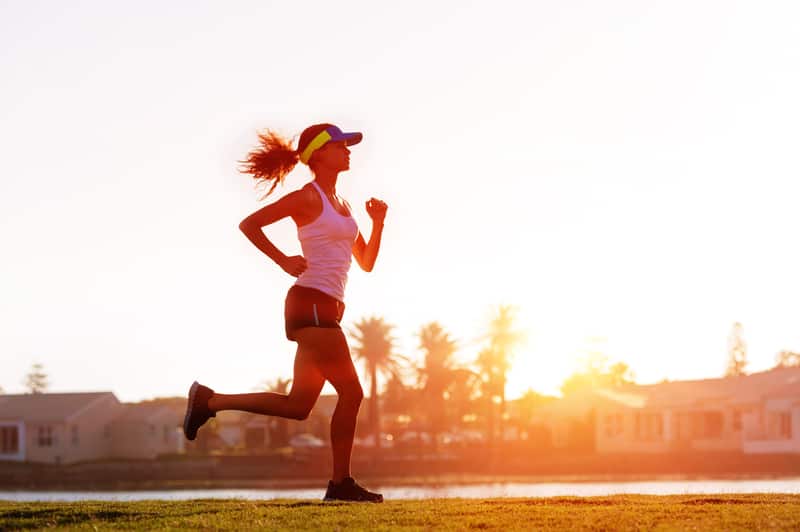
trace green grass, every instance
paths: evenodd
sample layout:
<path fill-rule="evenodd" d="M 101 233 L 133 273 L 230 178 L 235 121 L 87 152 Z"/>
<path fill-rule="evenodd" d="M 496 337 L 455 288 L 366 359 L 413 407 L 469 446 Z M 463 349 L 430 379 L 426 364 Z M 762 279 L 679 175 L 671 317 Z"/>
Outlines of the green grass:
<path fill-rule="evenodd" d="M 434 529 L 457 530 L 480 529 L 519 530 L 545 529 L 587 530 L 800 530 L 800 495 L 768 494 L 718 495 L 571 497 L 516 499 L 442 499 L 419 501 L 390 501 L 380 505 L 291 500 L 262 501 L 223 500 L 51 503 L 22 503 L 0 502 L 0 530 L 52 529 L 73 530 L 129 529 L 140 530 L 188 529 L 347 530 L 413 530 Z"/>

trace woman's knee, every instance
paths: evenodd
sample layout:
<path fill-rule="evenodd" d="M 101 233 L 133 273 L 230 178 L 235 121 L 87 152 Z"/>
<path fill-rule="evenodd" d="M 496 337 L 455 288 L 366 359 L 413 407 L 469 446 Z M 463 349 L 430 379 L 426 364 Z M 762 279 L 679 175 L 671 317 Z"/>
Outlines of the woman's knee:
<path fill-rule="evenodd" d="M 361 402 L 363 401 L 364 395 L 363 389 L 358 381 L 353 382 L 355 383 L 349 383 L 345 386 L 340 387 L 339 394 L 339 400 L 356 407 L 360 406 Z"/>
<path fill-rule="evenodd" d="M 289 412 L 289 417 L 294 420 L 303 421 L 309 417 L 311 410 L 310 408 L 298 408 Z"/>

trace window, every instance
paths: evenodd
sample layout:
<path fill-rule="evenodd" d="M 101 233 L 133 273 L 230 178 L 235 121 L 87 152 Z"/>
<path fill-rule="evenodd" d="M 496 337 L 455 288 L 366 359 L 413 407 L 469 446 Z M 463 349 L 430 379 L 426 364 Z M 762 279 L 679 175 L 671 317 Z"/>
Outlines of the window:
<path fill-rule="evenodd" d="M 781 438 L 786 439 L 791 439 L 792 435 L 791 416 L 789 412 L 781 412 L 779 415 L 779 434 Z"/>
<path fill-rule="evenodd" d="M 79 443 L 79 426 L 75 425 L 71 427 L 71 442 L 73 446 L 77 446 Z"/>
<path fill-rule="evenodd" d="M 5 426 L 0 428 L 0 454 L 15 454 L 19 452 L 19 436 L 18 427 L 14 426 Z"/>
<path fill-rule="evenodd" d="M 742 429 L 742 412 L 739 410 L 734 410 L 733 413 L 732 427 L 734 432 L 740 432 Z"/>
<path fill-rule="evenodd" d="M 641 440 L 658 440 L 662 439 L 663 433 L 663 417 L 661 413 L 656 413 L 636 412 L 635 417 L 635 431 L 636 439 Z"/>
<path fill-rule="evenodd" d="M 170 427 L 164 424 L 163 429 L 163 442 L 168 445 L 169 441 L 170 431 Z"/>
<path fill-rule="evenodd" d="M 37 440 L 38 446 L 43 447 L 49 447 L 53 445 L 53 431 L 51 426 L 38 426 Z"/>
<path fill-rule="evenodd" d="M 708 439 L 713 439 L 721 437 L 723 425 L 723 414 L 719 411 L 705 411 L 701 412 L 691 412 L 691 433 L 693 438 Z"/>
<path fill-rule="evenodd" d="M 609 414 L 605 415 L 604 419 L 605 425 L 605 432 L 607 437 L 612 437 L 619 436 L 623 431 L 623 414 L 619 413 L 614 414 Z"/>
<path fill-rule="evenodd" d="M 790 412 L 769 412 L 768 415 L 768 428 L 767 426 L 768 437 L 772 439 L 791 439 L 792 435 L 791 416 Z"/>

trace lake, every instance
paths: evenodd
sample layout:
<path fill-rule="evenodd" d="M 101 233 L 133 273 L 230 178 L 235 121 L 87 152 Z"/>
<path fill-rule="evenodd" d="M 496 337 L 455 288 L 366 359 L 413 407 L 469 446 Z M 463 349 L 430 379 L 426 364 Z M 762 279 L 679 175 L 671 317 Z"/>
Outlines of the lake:
<path fill-rule="evenodd" d="M 800 478 L 790 479 L 743 480 L 677 480 L 610 482 L 559 482 L 525 483 L 503 482 L 464 485 L 432 486 L 382 486 L 365 483 L 369 487 L 382 492 L 387 500 L 443 498 L 551 497 L 558 496 L 597 496 L 623 494 L 671 495 L 692 494 L 771 493 L 800 493 Z M 284 499 L 321 499 L 326 486 L 322 485 L 316 489 L 198 489 L 176 490 L 110 491 L 0 491 L 0 500 L 23 502 L 34 501 L 72 501 L 95 500 L 115 501 L 207 499 L 211 498 L 257 500 Z"/>

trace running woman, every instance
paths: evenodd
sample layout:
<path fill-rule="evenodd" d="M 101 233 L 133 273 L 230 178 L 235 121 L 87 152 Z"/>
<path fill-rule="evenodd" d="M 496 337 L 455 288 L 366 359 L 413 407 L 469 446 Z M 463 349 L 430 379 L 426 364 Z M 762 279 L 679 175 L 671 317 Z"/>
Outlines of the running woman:
<path fill-rule="evenodd" d="M 349 169 L 350 146 L 362 141 L 362 133 L 345 133 L 332 124 L 318 124 L 306 128 L 299 137 L 297 149 L 293 149 L 290 142 L 271 131 L 259 135 L 260 146 L 248 154 L 241 172 L 251 174 L 259 184 L 270 185 L 268 196 L 299 161 L 309 166 L 313 176 L 312 182 L 251 214 L 240 223 L 239 228 L 252 243 L 287 273 L 297 278 L 285 299 L 285 329 L 287 338 L 297 343 L 292 386 L 288 395 L 268 392 L 226 395 L 217 393 L 195 381 L 189 391 L 183 430 L 187 439 L 194 440 L 200 427 L 219 411 L 234 410 L 301 420 L 306 419 L 315 403 L 326 380 L 330 382 L 338 393 L 338 401 L 331 420 L 330 437 L 333 456 L 333 473 L 323 500 L 383 502 L 383 495 L 368 491 L 355 482 L 350 471 L 351 455 L 358 411 L 363 398 L 363 391 L 352 361 L 347 341 L 340 326 L 345 307 L 344 293 L 352 255 L 364 271 L 372 271 L 378 254 L 387 207 L 386 203 L 374 198 L 366 202 L 366 210 L 373 223 L 368 242 L 359 232 L 349 204 L 336 193 L 338 174 Z M 271 243 L 261 228 L 290 216 L 296 224 L 303 256 L 287 256 Z"/>

